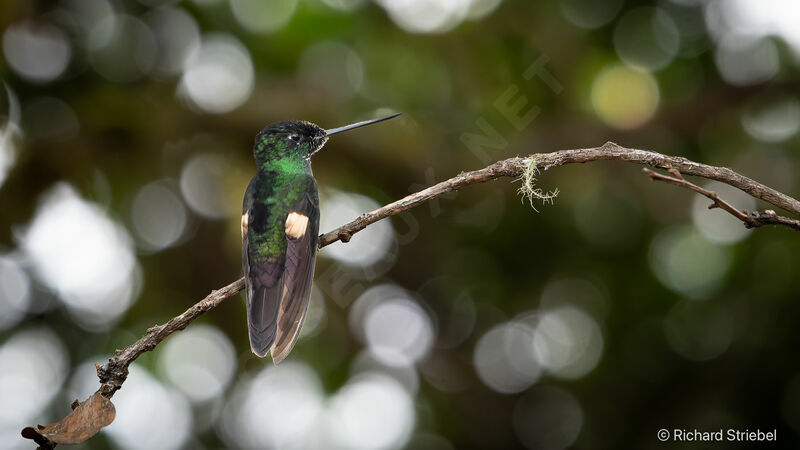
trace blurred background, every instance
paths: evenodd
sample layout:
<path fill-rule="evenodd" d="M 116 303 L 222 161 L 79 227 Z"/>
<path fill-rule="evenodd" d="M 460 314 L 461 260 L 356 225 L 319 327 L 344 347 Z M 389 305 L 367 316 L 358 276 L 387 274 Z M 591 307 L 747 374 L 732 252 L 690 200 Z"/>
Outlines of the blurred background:
<path fill-rule="evenodd" d="M 0 3 L 2 38 L 0 116 L 0 440 L 2 448 L 33 448 L 18 435 L 24 426 L 56 421 L 99 387 L 93 365 L 241 275 L 239 217 L 243 192 L 254 171 L 251 148 L 254 135 L 270 122 L 303 118 L 328 128 L 400 110 L 401 118 L 336 137 L 313 160 L 321 191 L 322 231 L 328 231 L 366 212 L 445 178 L 515 155 L 600 145 L 606 140 L 729 167 L 797 198 L 800 118 L 800 4 L 793 0 L 542 1 L 502 0 L 40 0 Z M 419 449 L 492 448 L 579 449 L 660 448 L 658 428 L 776 430 L 782 446 L 796 445 L 800 426 L 799 236 L 781 228 L 749 229 L 687 190 L 648 181 L 638 166 L 607 162 L 559 168 L 538 176 L 543 191 L 560 190 L 552 205 L 522 203 L 513 179 L 468 188 L 371 226 L 347 244 L 336 243 L 321 250 L 304 334 L 289 359 L 278 367 L 250 353 L 242 295 L 234 297 L 137 360 L 124 387 L 114 397 L 118 418 L 81 449 L 270 448 Z M 742 209 L 767 207 L 734 189 L 697 179 Z"/>

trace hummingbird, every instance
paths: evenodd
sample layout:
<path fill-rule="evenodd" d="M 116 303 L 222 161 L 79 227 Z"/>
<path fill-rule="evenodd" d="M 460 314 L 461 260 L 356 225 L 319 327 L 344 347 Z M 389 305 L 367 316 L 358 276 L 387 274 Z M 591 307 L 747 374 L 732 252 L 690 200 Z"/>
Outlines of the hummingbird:
<path fill-rule="evenodd" d="M 398 113 L 327 130 L 307 121 L 287 121 L 270 124 L 256 135 L 253 151 L 258 173 L 249 182 L 244 196 L 241 221 L 242 251 L 242 263 L 245 282 L 247 315 L 251 351 L 263 358 L 269 351 L 276 366 L 287 357 L 298 339 L 308 306 L 318 245 L 319 219 L 319 200 L 317 184 L 312 172 L 310 158 L 324 146 L 330 136 L 353 129 L 391 119 L 401 114 Z"/>

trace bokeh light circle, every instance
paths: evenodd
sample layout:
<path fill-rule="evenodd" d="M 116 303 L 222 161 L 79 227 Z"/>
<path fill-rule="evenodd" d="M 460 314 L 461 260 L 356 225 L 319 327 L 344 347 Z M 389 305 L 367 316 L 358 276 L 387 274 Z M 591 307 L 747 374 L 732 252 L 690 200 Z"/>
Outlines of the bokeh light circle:
<path fill-rule="evenodd" d="M 565 306 L 542 312 L 539 318 L 533 336 L 533 346 L 536 357 L 540 363 L 549 373 L 561 378 L 574 379 L 584 376 L 596 367 L 602 354 L 604 343 L 602 332 L 593 318 L 578 308 Z"/>
<path fill-rule="evenodd" d="M 427 313 L 415 302 L 407 298 L 395 298 L 382 301 L 376 304 L 367 312 L 364 325 L 365 335 L 370 351 L 379 361 L 390 366 L 409 366 L 423 358 L 431 349 L 433 341 L 433 325 Z"/>
<path fill-rule="evenodd" d="M 183 448 L 190 436 L 193 420 L 190 404 L 181 393 L 164 385 L 146 370 L 133 363 L 123 389 L 116 393 L 114 397 L 116 416 L 113 422 L 102 430 L 119 448 L 126 450 L 147 450 L 156 448 L 166 450 Z"/>
<path fill-rule="evenodd" d="M 138 190 L 131 207 L 131 217 L 133 228 L 144 249 L 156 251 L 172 246 L 180 239 L 187 225 L 188 217 L 186 208 L 178 195 L 168 182 L 158 181 L 146 185 Z"/>
<path fill-rule="evenodd" d="M 655 236 L 651 245 L 649 258 L 651 270 L 662 283 L 673 291 L 695 298 L 700 298 L 710 295 L 718 288 L 731 267 L 731 253 L 728 248 L 712 242 L 692 227 L 684 226 L 665 229 Z"/>
<path fill-rule="evenodd" d="M 414 406 L 408 393 L 399 382 L 383 374 L 367 373 L 354 378 L 331 399 L 330 414 L 334 439 L 341 447 L 355 450 L 401 448 L 409 439 L 416 421 Z"/>
<path fill-rule="evenodd" d="M 157 44 L 157 54 L 153 71 L 155 76 L 168 77 L 180 75 L 189 57 L 200 44 L 200 32 L 199 27 L 194 18 L 183 9 L 174 7 L 164 7 L 155 9 L 146 16 L 145 22 L 151 29 Z"/>
<path fill-rule="evenodd" d="M 660 96 L 658 86 L 655 80 L 649 73 L 623 66 L 613 66 L 605 69 L 599 73 L 592 84 L 591 95 L 591 103 L 598 116 L 607 124 L 620 129 L 633 129 L 647 122 L 654 114 L 659 103 Z"/>
<path fill-rule="evenodd" d="M 783 142 L 800 132 L 800 100 L 792 97 L 786 97 L 758 104 L 752 104 L 745 108 L 741 117 L 741 121 L 744 128 L 752 137 L 763 142 Z"/>
<path fill-rule="evenodd" d="M 194 155 L 186 161 L 181 171 L 180 187 L 184 200 L 193 211 L 207 218 L 218 219 L 229 217 L 235 214 L 239 205 L 231 205 L 226 196 L 224 187 L 229 174 L 227 161 L 221 156 L 211 153 L 203 153 Z"/>
<path fill-rule="evenodd" d="M 252 59 L 245 46 L 232 36 L 225 34 L 211 34 L 203 38 L 202 44 L 193 51 L 187 59 L 184 72 L 177 92 L 202 112 L 221 114 L 232 111 L 247 101 L 254 87 L 255 77 Z"/>
<path fill-rule="evenodd" d="M 141 20 L 133 16 L 121 14 L 108 16 L 93 26 L 90 35 L 90 60 L 93 68 L 103 77 L 113 82 L 123 83 L 134 81 L 149 73 L 155 63 L 157 49 L 155 37 L 149 27 Z"/>
<path fill-rule="evenodd" d="M 717 40 L 724 39 L 725 35 L 734 34 L 745 37 L 749 40 L 776 37 L 782 38 L 790 47 L 794 54 L 800 56 L 800 29 L 797 25 L 797 18 L 800 13 L 800 3 L 793 0 L 773 0 L 769 2 L 756 2 L 749 0 L 703 0 L 697 2 L 703 4 L 706 24 L 709 34 Z"/>
<path fill-rule="evenodd" d="M 44 283 L 59 294 L 76 321 L 91 329 L 103 329 L 108 327 L 128 309 L 136 292 L 138 267 L 133 251 L 131 240 L 125 229 L 110 219 L 98 205 L 83 200 L 70 185 L 61 182 L 45 194 L 29 227 L 19 237 L 23 249 L 32 261 L 35 272 Z"/>
<path fill-rule="evenodd" d="M 470 0 L 407 0 L 403 1 L 389 0 L 376 0 L 387 12 L 393 21 L 400 27 L 409 32 L 416 33 L 428 33 L 449 31 L 463 21 L 469 13 L 471 4 Z"/>
<path fill-rule="evenodd" d="M 408 296 L 407 291 L 398 285 L 390 283 L 386 283 L 370 287 L 360 294 L 349 309 L 348 321 L 352 333 L 361 341 L 366 343 L 366 337 L 364 327 L 368 313 L 376 306 L 385 301 L 398 298 L 402 299 Z"/>
<path fill-rule="evenodd" d="M 278 30 L 288 23 L 295 11 L 298 1 L 296 0 L 271 0 L 267 1 L 257 0 L 230 0 L 231 9 L 236 20 L 247 30 L 253 32 L 270 32 Z"/>
<path fill-rule="evenodd" d="M 28 81 L 39 83 L 44 83 L 52 81 L 59 77 L 66 69 L 72 54 L 71 44 L 66 34 L 60 29 L 53 25 L 28 22 L 9 25 L 3 33 L 3 51 L 5 59 L 13 71 Z"/>
<path fill-rule="evenodd" d="M 0 411 L 0 438 L 9 438 L 9 427 L 14 428 L 13 439 L 4 439 L 4 442 L 12 442 L 19 437 L 19 430 L 26 426 L 49 404 L 59 391 L 69 367 L 68 352 L 59 338 L 47 328 L 28 328 L 12 334 L 0 347 L 0 397 L 4 403 Z"/>
<path fill-rule="evenodd" d="M 384 259 L 395 241 L 395 234 L 390 221 L 384 220 L 375 223 L 353 236 L 351 240 L 346 244 L 338 242 L 326 247 L 321 254 L 352 266 L 371 266 Z M 328 190 L 323 193 L 321 201 L 321 215 L 320 232 L 325 232 L 353 220 L 362 214 L 379 208 L 380 204 L 371 198 L 358 194 L 332 190 Z"/>
<path fill-rule="evenodd" d="M 238 447 L 251 448 L 301 448 L 306 447 L 324 412 L 324 400 L 321 383 L 316 373 L 304 364 L 288 361 L 278 366 L 268 366 L 251 380 L 243 379 L 229 398 L 222 415 L 224 436 Z"/>
<path fill-rule="evenodd" d="M 609 0 L 605 1 L 585 0 L 560 0 L 559 4 L 562 14 L 570 23 L 581 28 L 592 29 L 600 27 L 612 21 L 618 14 L 623 4 L 623 0 Z"/>
<path fill-rule="evenodd" d="M 221 395 L 227 387 L 233 377 L 237 364 L 234 346 L 229 337 L 218 328 L 208 325 L 195 325 L 171 338 L 159 354 L 159 369 L 175 387 L 180 390 L 193 402 L 197 403 L 206 402 Z"/>
<path fill-rule="evenodd" d="M 474 364 L 478 375 L 482 382 L 495 391 L 502 393 L 516 393 L 525 390 L 538 380 L 541 373 L 541 368 L 535 358 L 533 343 L 533 329 L 525 324 L 512 322 L 495 326 L 483 335 L 476 344 L 473 357 Z"/>
<path fill-rule="evenodd" d="M 76 44 L 87 50 L 100 47 L 110 38 L 110 34 L 97 33 L 98 29 L 96 25 L 104 23 L 106 19 L 114 16 L 114 9 L 111 5 L 108 0 L 63 0 L 58 3 L 58 8 L 56 11 L 56 17 L 60 16 L 61 22 L 69 27 L 71 33 L 77 37 Z"/>
<path fill-rule="evenodd" d="M 723 38 L 718 44 L 715 55 L 715 62 L 722 78 L 731 85 L 743 86 L 757 84 L 770 80 L 779 72 L 780 64 L 778 50 L 774 42 L 768 38 L 754 39 L 730 33 Z"/>

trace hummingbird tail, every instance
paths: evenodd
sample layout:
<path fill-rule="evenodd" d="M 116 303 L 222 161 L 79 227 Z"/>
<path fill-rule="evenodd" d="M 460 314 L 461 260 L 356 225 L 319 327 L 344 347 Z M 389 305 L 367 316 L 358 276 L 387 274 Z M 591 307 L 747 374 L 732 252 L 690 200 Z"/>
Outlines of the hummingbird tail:
<path fill-rule="evenodd" d="M 271 288 L 262 287 L 253 291 L 252 295 L 248 295 L 248 319 L 249 337 L 252 351 L 259 357 L 265 357 L 269 351 L 275 339 L 277 328 L 276 320 L 278 308 L 281 300 L 281 294 L 283 283 L 280 282 Z"/>

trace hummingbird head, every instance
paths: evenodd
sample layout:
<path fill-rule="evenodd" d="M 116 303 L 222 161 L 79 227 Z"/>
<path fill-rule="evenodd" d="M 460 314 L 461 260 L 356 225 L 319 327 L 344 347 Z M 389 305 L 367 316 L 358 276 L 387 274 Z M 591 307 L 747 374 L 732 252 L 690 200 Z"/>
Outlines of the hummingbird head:
<path fill-rule="evenodd" d="M 400 113 L 394 114 L 341 127 L 326 130 L 312 123 L 305 121 L 287 121 L 274 123 L 266 127 L 256 136 L 254 150 L 256 161 L 259 166 L 263 163 L 268 163 L 286 159 L 309 161 L 311 156 L 322 148 L 330 136 L 345 131 L 397 117 Z"/>
<path fill-rule="evenodd" d="M 257 163 L 277 161 L 286 159 L 295 160 L 308 160 L 310 156 L 324 145 L 328 138 L 325 130 L 315 124 L 305 121 L 285 121 L 271 124 L 264 129 L 256 136 L 254 150 Z"/>

